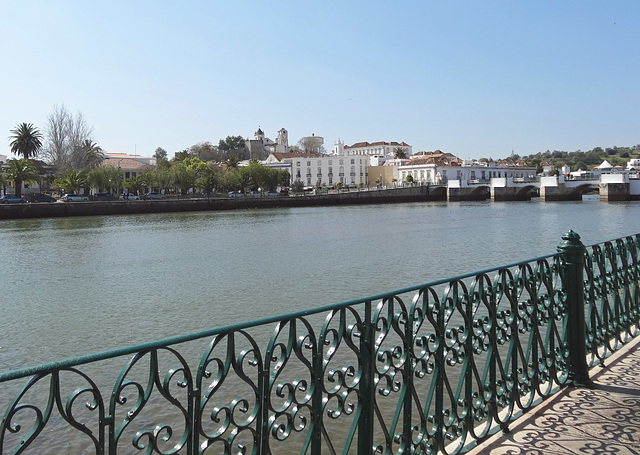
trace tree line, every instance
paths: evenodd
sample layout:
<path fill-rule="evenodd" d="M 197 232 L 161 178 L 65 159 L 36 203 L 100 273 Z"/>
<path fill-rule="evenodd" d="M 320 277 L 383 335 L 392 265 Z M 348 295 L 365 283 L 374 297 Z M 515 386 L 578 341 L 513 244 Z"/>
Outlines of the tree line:
<path fill-rule="evenodd" d="M 104 152 L 92 138 L 93 132 L 80 112 L 74 115 L 63 106 L 54 106 L 53 113 L 47 118 L 46 137 L 31 123 L 21 123 L 9 132 L 10 149 L 18 158 L 9 160 L 0 173 L 0 183 L 6 195 L 7 185 L 13 183 L 16 196 L 21 197 L 23 182 L 38 182 L 42 188 L 47 181 L 54 187 L 69 192 L 92 188 L 100 192 L 118 192 L 123 188 L 136 194 L 144 190 L 172 192 L 183 194 L 198 190 L 208 194 L 214 191 L 274 191 L 280 186 L 287 186 L 290 181 L 289 172 L 270 168 L 259 163 L 255 157 L 247 166 L 238 167 L 241 160 L 247 159 L 245 142 L 241 136 L 228 136 L 215 147 L 206 142 L 176 153 L 173 159 L 167 159 L 167 151 L 159 147 L 155 152 L 157 168 L 125 179 L 121 170 L 112 166 L 102 166 L 105 156 Z"/>

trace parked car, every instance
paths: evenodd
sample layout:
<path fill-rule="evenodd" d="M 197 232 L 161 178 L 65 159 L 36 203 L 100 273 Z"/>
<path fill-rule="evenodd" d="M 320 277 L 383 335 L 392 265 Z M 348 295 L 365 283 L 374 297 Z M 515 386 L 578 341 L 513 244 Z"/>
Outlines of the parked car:
<path fill-rule="evenodd" d="M 16 197 L 15 195 L 11 194 L 5 194 L 4 196 L 0 197 L 0 203 L 5 204 L 19 203 L 23 203 L 25 201 L 20 197 Z"/>
<path fill-rule="evenodd" d="M 47 203 L 56 202 L 55 198 L 49 195 L 41 193 L 37 193 L 35 194 L 31 194 L 27 195 L 27 201 L 31 203 Z"/>
<path fill-rule="evenodd" d="M 134 194 L 130 193 L 123 193 L 121 197 L 125 200 L 140 200 L 140 197 Z"/>
<path fill-rule="evenodd" d="M 151 192 L 144 195 L 144 197 L 145 200 L 160 200 L 165 199 L 165 198 L 164 194 L 157 192 Z"/>
<path fill-rule="evenodd" d="M 228 197 L 244 197 L 244 195 L 243 193 L 231 191 L 231 192 L 228 193 Z"/>
<path fill-rule="evenodd" d="M 80 202 L 87 201 L 89 200 L 88 196 L 81 195 L 72 193 L 69 193 L 62 196 L 61 200 L 65 202 Z"/>
<path fill-rule="evenodd" d="M 97 193 L 93 195 L 93 199 L 97 201 L 105 201 L 116 200 L 116 196 L 110 193 Z"/>

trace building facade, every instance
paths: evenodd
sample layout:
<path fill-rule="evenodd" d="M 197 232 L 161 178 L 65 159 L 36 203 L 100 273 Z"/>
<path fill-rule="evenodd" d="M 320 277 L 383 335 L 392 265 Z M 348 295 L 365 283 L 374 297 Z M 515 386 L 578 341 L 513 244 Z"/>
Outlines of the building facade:
<path fill-rule="evenodd" d="M 344 186 L 355 186 L 366 183 L 368 178 L 368 157 L 360 156 L 346 156 L 320 155 L 300 153 L 272 153 L 264 163 L 268 166 L 288 170 L 290 174 L 292 183 L 297 180 L 302 181 L 305 186 L 325 187 L 334 187 L 339 181 Z"/>
<path fill-rule="evenodd" d="M 405 164 L 398 167 L 399 182 L 406 182 L 410 175 L 412 181 L 422 184 L 445 184 L 450 180 L 464 180 L 470 183 L 478 183 L 487 182 L 492 178 L 509 178 L 531 180 L 536 177 L 536 166 L 526 166 L 523 162 L 519 163 L 469 163 L 464 162 L 451 154 L 433 153 L 431 155 L 423 156 L 409 161 Z"/>
<path fill-rule="evenodd" d="M 338 140 L 334 145 L 334 154 L 340 156 L 349 156 L 353 155 L 368 156 L 394 157 L 396 149 L 402 148 L 407 157 L 412 155 L 412 147 L 404 142 L 388 142 L 380 141 L 371 143 L 367 142 L 359 142 L 352 145 L 345 145 L 343 141 Z"/>

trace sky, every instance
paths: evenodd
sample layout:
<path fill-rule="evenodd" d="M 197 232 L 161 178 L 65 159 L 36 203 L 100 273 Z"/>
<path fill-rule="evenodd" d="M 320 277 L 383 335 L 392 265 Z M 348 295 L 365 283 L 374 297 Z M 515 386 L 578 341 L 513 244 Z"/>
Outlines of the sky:
<path fill-rule="evenodd" d="M 335 1 L 312 2 L 275 0 L 146 1 L 0 0 L 0 52 L 3 64 L 0 73 L 0 129 L 8 140 L 0 144 L 0 153 L 10 156 L 9 131 L 22 122 L 32 123 L 46 134 L 46 122 L 54 107 L 64 105 L 68 111 L 82 114 L 94 132 L 93 139 L 107 152 L 151 156 L 159 146 L 172 154 L 207 140 L 214 144 L 231 134 L 251 138 L 259 127 L 273 140 L 281 128 L 288 130 L 290 146 L 309 135 L 323 136 L 328 152 L 338 139 L 349 145 L 364 141 L 405 141 L 416 151 L 442 150 L 463 158 L 504 158 L 514 153 L 524 156 L 548 150 L 585 151 L 595 147 L 630 146 L 640 143 L 640 0 L 575 0 L 499 1 L 495 0 Z"/>

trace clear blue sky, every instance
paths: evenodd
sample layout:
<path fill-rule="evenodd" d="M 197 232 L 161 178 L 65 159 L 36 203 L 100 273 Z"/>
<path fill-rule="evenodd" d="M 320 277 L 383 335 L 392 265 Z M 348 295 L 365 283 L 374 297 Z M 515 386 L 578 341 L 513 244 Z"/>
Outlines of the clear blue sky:
<path fill-rule="evenodd" d="M 463 158 L 505 157 L 514 152 L 523 155 L 550 150 L 586 150 L 598 146 L 630 146 L 640 143 L 640 0 L 575 1 L 344 1 L 303 2 L 287 1 L 106 1 L 6 0 L 0 3 L 0 47 L 3 65 L 0 75 L 0 129 L 6 137 L 17 123 L 30 122 L 43 130 L 54 105 L 64 104 L 70 112 L 81 112 L 94 129 L 95 139 L 106 151 L 151 155 L 158 146 L 172 153 L 206 140 L 215 144 L 228 135 L 251 137 L 259 125 L 274 140 L 280 127 L 288 129 L 290 144 L 311 133 L 324 137 L 328 151 L 338 138 L 349 144 L 361 141 L 406 141 L 416 151 L 440 149 Z M 0 152 L 9 155 L 8 139 Z"/>

